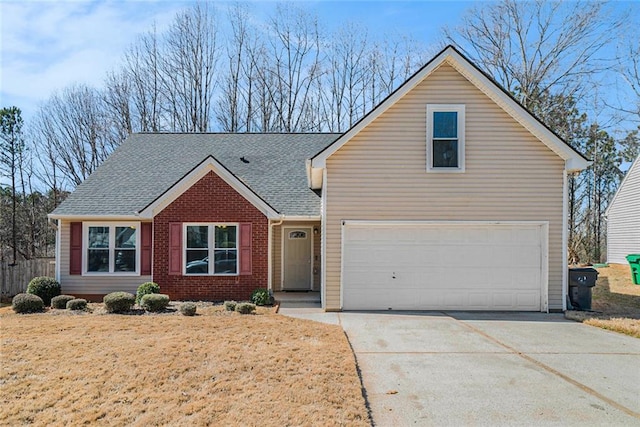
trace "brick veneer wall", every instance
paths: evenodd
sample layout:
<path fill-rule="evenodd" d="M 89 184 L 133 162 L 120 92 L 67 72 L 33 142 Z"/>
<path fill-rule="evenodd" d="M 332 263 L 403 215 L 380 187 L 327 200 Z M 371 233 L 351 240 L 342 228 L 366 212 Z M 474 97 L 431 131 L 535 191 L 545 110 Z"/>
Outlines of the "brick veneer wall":
<path fill-rule="evenodd" d="M 216 174 L 211 171 L 157 215 L 153 223 L 153 280 L 160 285 L 161 292 L 169 295 L 172 300 L 205 300 L 212 301 L 235 300 L 248 300 L 253 290 L 259 287 L 266 288 L 268 275 L 268 219 L 257 209 Z M 233 276 L 186 276 L 169 274 L 169 222 L 219 222 L 252 223 L 252 274 Z"/>

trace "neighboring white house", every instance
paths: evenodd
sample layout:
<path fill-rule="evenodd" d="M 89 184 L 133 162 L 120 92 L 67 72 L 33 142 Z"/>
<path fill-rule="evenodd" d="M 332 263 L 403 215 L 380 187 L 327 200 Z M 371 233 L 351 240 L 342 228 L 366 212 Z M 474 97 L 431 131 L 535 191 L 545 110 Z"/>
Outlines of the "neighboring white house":
<path fill-rule="evenodd" d="M 638 156 L 624 178 L 612 200 L 606 212 L 607 222 L 607 259 L 609 263 L 627 264 L 626 255 L 634 253 L 640 253 L 640 156 Z"/>

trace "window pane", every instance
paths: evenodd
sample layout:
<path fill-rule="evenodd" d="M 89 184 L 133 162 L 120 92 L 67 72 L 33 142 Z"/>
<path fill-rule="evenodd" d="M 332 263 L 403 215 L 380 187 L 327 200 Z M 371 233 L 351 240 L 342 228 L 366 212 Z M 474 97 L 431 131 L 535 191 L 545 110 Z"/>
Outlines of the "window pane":
<path fill-rule="evenodd" d="M 109 272 L 109 249 L 89 249 L 88 254 L 87 271 L 92 272 Z"/>
<path fill-rule="evenodd" d="M 307 237 L 307 236 L 306 232 L 302 231 L 293 231 L 289 233 L 289 239 L 306 239 Z"/>
<path fill-rule="evenodd" d="M 209 265 L 208 250 L 186 250 L 186 274 L 208 274 L 209 270 Z"/>
<path fill-rule="evenodd" d="M 114 252 L 115 261 L 114 270 L 117 272 L 136 272 L 136 253 L 135 249 L 116 249 Z"/>
<path fill-rule="evenodd" d="M 433 140 L 433 167 L 458 167 L 458 140 Z"/>
<path fill-rule="evenodd" d="M 187 226 L 187 248 L 208 248 L 208 226 Z"/>
<path fill-rule="evenodd" d="M 88 232 L 88 248 L 109 248 L 109 227 L 89 227 Z"/>
<path fill-rule="evenodd" d="M 136 248 L 136 231 L 135 227 L 131 226 L 131 227 L 115 227 L 116 233 L 115 248 Z"/>
<path fill-rule="evenodd" d="M 236 248 L 236 226 L 216 226 L 215 231 L 215 248 Z"/>
<path fill-rule="evenodd" d="M 433 138 L 458 138 L 457 129 L 457 112 L 433 112 Z"/>
<path fill-rule="evenodd" d="M 214 274 L 237 274 L 237 250 L 222 250 L 215 250 L 215 255 Z"/>

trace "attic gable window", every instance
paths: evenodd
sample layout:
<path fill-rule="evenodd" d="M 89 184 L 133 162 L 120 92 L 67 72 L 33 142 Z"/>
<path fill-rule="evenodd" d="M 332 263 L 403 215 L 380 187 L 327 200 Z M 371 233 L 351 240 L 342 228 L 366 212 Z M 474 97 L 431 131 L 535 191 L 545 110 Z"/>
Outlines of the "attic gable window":
<path fill-rule="evenodd" d="M 465 168 L 465 106 L 458 104 L 427 104 L 427 172 L 440 172 L 457 173 L 464 172 Z"/>

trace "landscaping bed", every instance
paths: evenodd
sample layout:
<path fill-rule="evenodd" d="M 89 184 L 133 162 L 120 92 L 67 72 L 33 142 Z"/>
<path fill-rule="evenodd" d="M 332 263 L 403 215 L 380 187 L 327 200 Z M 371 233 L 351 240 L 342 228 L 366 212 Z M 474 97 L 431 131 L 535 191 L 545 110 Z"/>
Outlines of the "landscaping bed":
<path fill-rule="evenodd" d="M 592 291 L 592 312 L 578 311 L 566 311 L 566 317 L 570 319 L 580 321 L 587 324 L 622 333 L 640 338 L 640 285 L 633 285 L 629 265 L 617 264 L 611 264 L 610 266 L 597 269 L 599 274 L 596 285 Z"/>
<path fill-rule="evenodd" d="M 226 311 L 223 306 L 199 302 L 196 317 L 182 316 L 177 310 L 178 304 L 173 303 L 161 314 L 150 314 L 134 310 L 129 314 L 107 314 L 101 304 L 89 304 L 86 311 L 52 310 L 36 314 L 15 314 L 10 307 L 0 308 L 0 344 L 2 363 L 0 375 L 0 418 L 3 424 L 71 425 L 86 424 L 115 425 L 364 425 L 370 425 L 352 352 L 341 327 L 285 317 L 274 313 L 272 308 L 258 307 L 255 314 L 247 315 Z"/>

